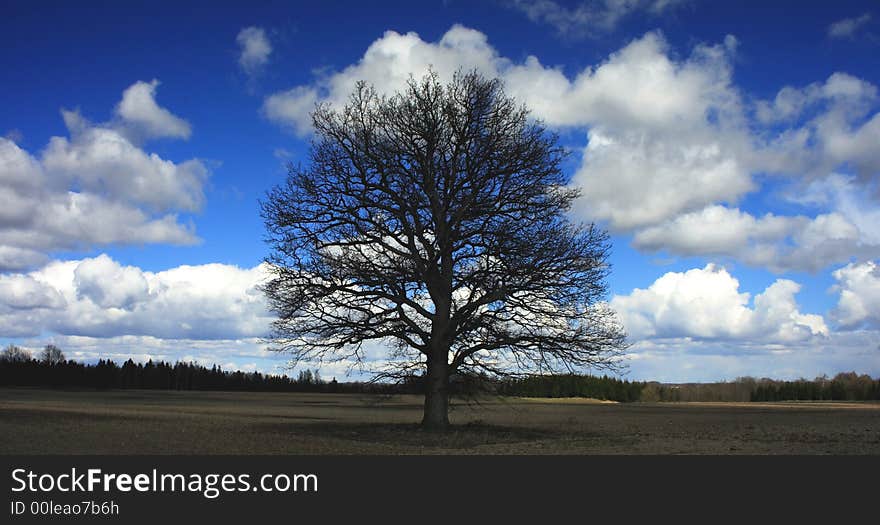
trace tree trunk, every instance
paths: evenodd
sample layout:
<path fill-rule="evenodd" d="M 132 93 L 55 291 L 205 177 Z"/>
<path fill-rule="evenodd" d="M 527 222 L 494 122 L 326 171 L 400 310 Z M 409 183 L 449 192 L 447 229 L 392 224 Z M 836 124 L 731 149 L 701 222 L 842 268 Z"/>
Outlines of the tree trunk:
<path fill-rule="evenodd" d="M 425 395 L 424 414 L 422 422 L 422 428 L 431 431 L 445 431 L 449 425 L 448 413 L 449 395 L 448 381 L 449 377 L 448 370 L 447 353 L 443 352 L 442 357 L 438 356 L 428 359 L 427 366 L 427 374 L 425 388 Z"/>

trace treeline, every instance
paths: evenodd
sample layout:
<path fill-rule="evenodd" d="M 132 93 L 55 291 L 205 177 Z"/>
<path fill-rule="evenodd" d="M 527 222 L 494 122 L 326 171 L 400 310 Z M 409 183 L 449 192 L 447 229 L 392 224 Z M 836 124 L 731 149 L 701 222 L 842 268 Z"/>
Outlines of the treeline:
<path fill-rule="evenodd" d="M 60 350 L 50 345 L 36 359 L 12 346 L 0 353 L 0 386 L 16 386 L 70 388 L 190 390 L 394 394 L 422 394 L 423 379 L 415 375 L 400 383 L 350 382 L 325 381 L 316 370 L 301 370 L 295 378 L 256 372 L 226 371 L 215 365 L 210 368 L 194 363 L 178 362 L 174 364 L 159 362 L 136 363 L 130 359 L 121 365 L 109 360 L 100 360 L 95 365 L 66 360 Z M 783 381 L 745 377 L 729 382 L 681 384 L 667 384 L 622 380 L 617 378 L 570 374 L 549 375 L 476 381 L 453 378 L 450 386 L 454 394 L 465 395 L 488 392 L 506 396 L 535 397 L 585 397 L 622 402 L 645 402 L 732 401 L 749 402 L 797 400 L 854 401 L 880 400 L 880 380 L 852 372 L 838 374 L 832 378 L 822 377 L 810 380 Z"/>
<path fill-rule="evenodd" d="M 832 378 L 822 376 L 812 380 L 802 379 L 791 381 L 783 381 L 764 378 L 760 379 L 745 377 L 729 382 L 669 385 L 652 382 L 646 384 L 641 393 L 641 401 L 666 401 L 677 402 L 700 401 L 704 402 L 721 401 L 759 402 L 768 401 L 871 401 L 880 400 L 880 379 L 873 379 L 865 374 L 860 375 L 855 372 L 838 373 Z"/>
<path fill-rule="evenodd" d="M 100 360 L 93 365 L 65 359 L 62 353 L 55 347 L 40 353 L 39 359 L 34 358 L 27 352 L 11 345 L 0 353 L 0 386 L 106 389 L 198 390 L 213 391 L 310 392 L 383 394 L 421 393 L 421 383 L 418 379 L 398 384 L 388 384 L 368 382 L 337 382 L 334 378 L 328 382 L 322 378 L 318 370 L 300 370 L 294 379 L 286 375 L 263 374 L 259 372 L 227 371 L 215 365 L 210 368 L 194 363 L 182 362 L 171 364 L 163 361 L 142 363 L 136 363 L 130 359 L 120 365 L 110 360 Z"/>
<path fill-rule="evenodd" d="M 600 377 L 587 375 L 562 374 L 535 376 L 503 380 L 498 382 L 496 390 L 498 394 L 507 396 L 559 398 L 564 397 L 581 397 L 622 402 L 632 402 L 640 400 L 642 391 L 646 384 L 642 382 L 632 382 L 604 376 Z"/>
<path fill-rule="evenodd" d="M 758 381 L 750 401 L 807 400 L 838 400 L 845 401 L 880 400 L 880 379 L 876 380 L 867 375 L 860 375 L 854 372 L 836 374 L 833 379 L 819 378 L 813 381 L 802 380 L 794 381 Z"/>
<path fill-rule="evenodd" d="M 33 358 L 0 359 L 0 386 L 61 387 L 108 389 L 214 390 L 241 391 L 357 393 L 386 394 L 423 394 L 423 379 L 418 376 L 411 376 L 398 383 L 350 382 L 324 381 L 317 370 L 301 370 L 295 378 L 284 375 L 262 374 L 258 372 L 226 371 L 215 365 L 210 368 L 194 363 L 179 362 L 172 364 L 161 361 L 157 362 L 137 363 L 130 359 L 120 366 L 110 360 L 100 360 L 95 365 L 66 360 L 32 359 Z M 530 397 L 587 397 L 624 402 L 637 401 L 645 383 L 622 381 L 615 378 L 572 375 L 543 376 L 490 381 L 485 379 L 478 381 L 453 378 L 450 387 L 454 394 L 469 395 L 490 392 L 500 395 Z"/>
<path fill-rule="evenodd" d="M 226 371 L 216 366 L 209 368 L 197 364 L 180 362 L 172 364 L 161 361 L 157 362 L 136 363 L 130 359 L 121 365 L 109 360 L 101 360 L 94 364 L 86 364 L 74 361 L 63 361 L 51 363 L 41 360 L 0 360 L 0 386 L 30 386 L 114 389 L 212 390 L 247 391 L 308 391 L 319 390 L 325 383 L 316 373 L 304 371 L 296 380 L 284 375 L 262 374 L 258 372 Z"/>

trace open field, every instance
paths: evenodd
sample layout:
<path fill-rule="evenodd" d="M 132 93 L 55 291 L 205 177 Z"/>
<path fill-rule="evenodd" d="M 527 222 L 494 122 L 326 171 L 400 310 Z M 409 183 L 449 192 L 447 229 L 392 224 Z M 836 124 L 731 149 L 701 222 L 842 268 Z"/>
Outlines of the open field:
<path fill-rule="evenodd" d="M 123 390 L 102 392 L 22 389 L 1 389 L 0 394 L 0 454 L 544 454 L 880 454 L 880 404 L 874 403 L 603 403 L 580 399 L 546 400 L 491 397 L 477 404 L 455 403 L 450 417 L 456 428 L 446 435 L 423 434 L 416 425 L 421 416 L 421 398 L 414 396 L 381 397 L 331 394 L 192 392 Z"/>

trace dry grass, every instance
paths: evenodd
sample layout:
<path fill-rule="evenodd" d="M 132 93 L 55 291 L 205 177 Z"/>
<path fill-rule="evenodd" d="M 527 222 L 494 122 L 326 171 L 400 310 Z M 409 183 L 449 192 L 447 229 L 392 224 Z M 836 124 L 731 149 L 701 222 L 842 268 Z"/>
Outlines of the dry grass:
<path fill-rule="evenodd" d="M 307 394 L 127 391 L 112 392 L 6 389 L 0 391 L 0 452 L 9 454 L 524 454 L 880 454 L 880 405 L 867 403 L 737 403 L 621 404 L 578 399 L 489 398 L 475 404 L 454 404 L 451 417 L 455 428 L 443 435 L 422 432 L 418 427 L 423 400 L 415 396 L 382 397 L 333 394 Z"/>

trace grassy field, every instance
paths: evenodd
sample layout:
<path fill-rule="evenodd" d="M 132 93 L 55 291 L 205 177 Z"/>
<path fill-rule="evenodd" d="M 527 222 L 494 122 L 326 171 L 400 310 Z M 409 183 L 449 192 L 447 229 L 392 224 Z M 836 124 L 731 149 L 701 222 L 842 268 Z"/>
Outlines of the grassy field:
<path fill-rule="evenodd" d="M 880 454 L 880 403 L 651 403 L 615 404 L 578 399 L 546 400 L 511 398 L 488 398 L 477 404 L 455 403 L 450 417 L 455 427 L 449 434 L 436 435 L 419 431 L 422 398 L 414 396 L 381 397 L 333 394 L 249 393 L 149 391 L 83 391 L 0 389 L 0 454 L 662 454 Z"/>

